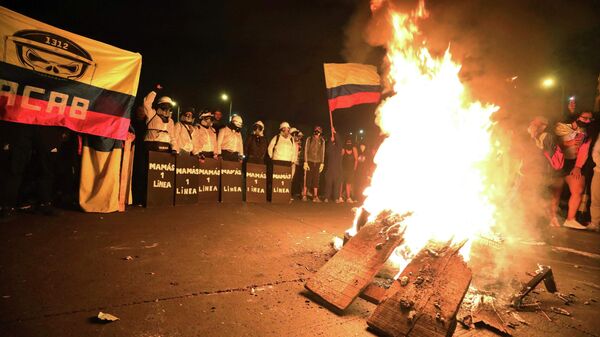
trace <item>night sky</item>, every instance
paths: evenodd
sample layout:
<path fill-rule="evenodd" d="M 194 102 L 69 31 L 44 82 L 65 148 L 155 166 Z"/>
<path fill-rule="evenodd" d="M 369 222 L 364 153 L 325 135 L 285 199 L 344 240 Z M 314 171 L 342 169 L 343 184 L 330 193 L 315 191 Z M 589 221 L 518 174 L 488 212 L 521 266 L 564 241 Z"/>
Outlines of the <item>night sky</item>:
<path fill-rule="evenodd" d="M 254 1 L 203 1 L 148 3 L 128 1 L 9 1 L 1 3 L 7 8 L 63 29 L 128 50 L 142 53 L 143 63 L 138 98 L 143 97 L 157 82 L 165 86 L 165 92 L 183 105 L 228 111 L 228 104 L 220 101 L 220 94 L 226 91 L 233 99 L 233 111 L 241 113 L 247 124 L 258 118 L 275 122 L 286 120 L 306 128 L 318 123 L 326 126 L 328 116 L 322 64 L 326 62 L 362 62 L 381 65 L 383 50 L 365 43 L 364 31 L 369 19 L 369 1 L 338 0 Z M 500 104 L 506 113 L 521 116 L 545 112 L 556 113 L 561 99 L 556 93 L 542 92 L 538 86 L 539 78 L 547 74 L 560 76 L 568 94 L 581 96 L 580 107 L 591 106 L 600 66 L 600 0 L 560 1 L 502 1 L 497 3 L 481 0 L 458 1 L 434 0 L 427 2 L 432 16 L 422 25 L 434 52 L 441 52 L 450 45 L 454 55 L 464 66 L 462 76 L 477 98 Z M 372 128 L 374 106 L 364 106 L 336 112 L 336 124 L 345 129 Z M 506 85 L 504 79 L 519 74 L 518 88 Z"/>

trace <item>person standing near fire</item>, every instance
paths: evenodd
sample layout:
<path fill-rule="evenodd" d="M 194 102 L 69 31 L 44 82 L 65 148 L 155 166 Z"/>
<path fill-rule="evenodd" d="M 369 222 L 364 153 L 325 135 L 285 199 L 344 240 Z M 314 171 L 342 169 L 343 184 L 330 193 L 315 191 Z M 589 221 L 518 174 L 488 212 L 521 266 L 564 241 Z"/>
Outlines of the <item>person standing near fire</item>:
<path fill-rule="evenodd" d="M 592 121 L 593 117 L 592 113 L 588 111 L 584 111 L 577 115 L 576 120 L 571 123 L 557 123 L 554 131 L 559 140 L 559 144 L 564 154 L 564 164 L 562 172 L 562 179 L 556 184 L 551 205 L 553 214 L 557 212 L 560 199 L 565 181 L 568 186 L 571 194 L 569 198 L 567 217 L 562 226 L 575 229 L 587 229 L 575 219 L 578 208 L 580 205 L 585 185 L 585 177 L 582 173 L 582 169 L 588 160 L 588 154 L 591 142 L 586 130 Z"/>
<path fill-rule="evenodd" d="M 321 202 L 318 195 L 319 180 L 320 175 L 324 168 L 325 156 L 325 139 L 321 136 L 322 132 L 322 128 L 319 126 L 315 126 L 313 132 L 312 136 L 307 138 L 304 148 L 304 161 L 303 166 L 305 174 L 305 185 L 303 192 L 302 200 L 307 201 L 307 188 L 312 194 L 312 201 L 317 203 Z"/>
<path fill-rule="evenodd" d="M 267 146 L 268 146 L 266 137 L 264 135 L 264 123 L 260 120 L 254 123 L 253 128 L 252 134 L 248 135 L 244 144 L 244 152 L 247 157 L 247 161 L 251 163 L 261 164 L 265 164 L 265 157 L 267 150 Z"/>
<path fill-rule="evenodd" d="M 243 119 L 238 115 L 233 115 L 230 123 L 219 131 L 217 139 L 217 154 L 221 156 L 223 160 L 232 161 L 242 161 L 244 156 L 243 142 L 241 134 L 241 129 L 243 125 Z"/>
<path fill-rule="evenodd" d="M 271 139 L 268 148 L 268 153 L 274 165 L 278 165 L 291 167 L 296 159 L 296 149 L 295 142 L 290 133 L 290 125 L 286 122 L 282 122 L 279 127 L 279 133 Z"/>
<path fill-rule="evenodd" d="M 343 150 L 342 155 L 342 171 L 343 175 L 342 180 L 343 180 L 341 189 L 345 188 L 346 196 L 346 202 L 351 204 L 355 202 L 352 198 L 353 187 L 355 178 L 355 173 L 357 168 L 358 162 L 358 156 L 356 147 L 353 144 L 352 138 L 348 136 L 345 141 Z M 343 195 L 340 193 L 340 197 Z"/>
<path fill-rule="evenodd" d="M 199 117 L 200 119 L 200 124 L 196 127 L 197 131 L 196 144 L 195 146 L 198 148 L 200 159 L 211 158 L 217 159 L 216 147 L 217 145 L 217 135 L 216 130 L 212 127 L 213 123 L 213 114 L 209 111 L 203 111 Z"/>
<path fill-rule="evenodd" d="M 173 148 L 177 154 L 185 154 L 198 155 L 199 151 L 198 144 L 198 135 L 199 131 L 193 126 L 194 116 L 193 108 L 189 108 L 180 116 L 180 120 L 175 124 L 174 131 L 174 137 Z"/>
<path fill-rule="evenodd" d="M 157 91 L 162 90 L 162 86 L 157 85 L 154 90 L 147 94 L 143 101 L 144 112 L 146 119 L 147 130 L 144 140 L 147 151 L 157 151 L 166 152 L 172 149 L 174 130 L 174 123 L 171 117 L 173 109 L 175 105 L 174 101 L 168 96 L 161 96 L 155 104 L 155 100 L 157 95 Z"/>
<path fill-rule="evenodd" d="M 325 181 L 324 202 L 329 202 L 330 198 L 337 203 L 343 203 L 344 201 L 341 196 L 342 159 L 343 148 L 341 139 L 337 134 L 334 128 L 332 126 L 332 134 L 330 140 L 326 143 L 325 152 Z"/>

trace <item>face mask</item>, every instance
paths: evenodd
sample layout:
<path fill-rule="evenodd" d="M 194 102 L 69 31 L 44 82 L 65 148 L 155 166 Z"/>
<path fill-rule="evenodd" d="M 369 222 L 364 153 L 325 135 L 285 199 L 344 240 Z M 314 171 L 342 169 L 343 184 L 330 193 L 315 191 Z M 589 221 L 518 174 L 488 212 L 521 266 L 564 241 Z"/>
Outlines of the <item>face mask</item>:
<path fill-rule="evenodd" d="M 201 121 L 201 125 L 206 128 L 207 128 L 211 127 L 213 123 L 212 118 L 203 118 Z"/>
<path fill-rule="evenodd" d="M 590 122 L 588 122 L 582 121 L 578 119 L 579 120 L 576 120 L 577 125 L 582 128 L 583 128 L 590 127 L 588 126 L 592 123 Z"/>
<path fill-rule="evenodd" d="M 348 150 L 352 149 L 352 144 L 350 143 L 351 144 L 346 143 L 344 147 L 344 148 Z"/>
<path fill-rule="evenodd" d="M 159 118 L 161 119 L 163 123 L 168 123 L 169 120 L 169 116 L 168 115 L 158 114 Z"/>

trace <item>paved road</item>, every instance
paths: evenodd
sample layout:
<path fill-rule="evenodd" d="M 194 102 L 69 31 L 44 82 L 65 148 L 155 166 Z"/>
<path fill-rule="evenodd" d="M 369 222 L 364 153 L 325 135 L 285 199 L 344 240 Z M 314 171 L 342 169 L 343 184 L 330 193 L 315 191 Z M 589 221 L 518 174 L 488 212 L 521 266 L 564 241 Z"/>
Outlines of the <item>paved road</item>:
<path fill-rule="evenodd" d="M 352 222 L 352 213 L 348 205 L 321 204 L 317 205 L 298 202 L 290 205 L 220 205 L 188 206 L 153 209 L 134 208 L 125 213 L 100 215 L 69 212 L 58 218 L 25 215 L 16 222 L 0 225 L 0 336 L 305 336 L 373 336 L 366 328 L 365 319 L 371 314 L 375 306 L 358 298 L 342 317 L 332 313 L 306 298 L 303 284 L 333 253 L 329 243 L 333 235 L 340 235 Z M 600 306 L 600 235 L 555 228 L 532 238 L 509 238 L 501 258 L 497 258 L 496 268 L 474 258 L 475 278 L 484 287 L 494 278 L 527 280 L 526 271 L 534 270 L 536 263 L 550 264 L 554 269 L 560 291 L 575 293 L 580 301 L 568 308 L 574 316 L 568 317 L 550 313 L 552 323 L 539 313 L 522 313 L 531 325 L 517 327 L 514 336 L 600 336 L 599 320 Z M 92 319 L 100 310 L 120 317 L 119 322 L 99 324 Z M 545 305 L 559 305 L 558 299 L 544 293 L 537 295 Z M 581 303 L 591 298 L 598 300 L 588 305 Z M 475 336 L 484 336 L 487 332 L 481 331 Z"/>

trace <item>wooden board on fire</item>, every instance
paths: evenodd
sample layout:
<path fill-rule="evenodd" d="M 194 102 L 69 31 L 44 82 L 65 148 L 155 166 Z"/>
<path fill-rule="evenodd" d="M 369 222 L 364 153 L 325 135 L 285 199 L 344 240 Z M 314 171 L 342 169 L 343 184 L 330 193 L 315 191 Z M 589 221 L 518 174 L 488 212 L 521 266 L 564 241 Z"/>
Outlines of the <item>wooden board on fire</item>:
<path fill-rule="evenodd" d="M 464 260 L 458 253 L 463 244 L 452 245 L 448 244 L 429 243 L 427 247 L 421 250 L 402 272 L 400 276 L 387 291 L 381 302 L 367 322 L 370 328 L 385 336 L 438 337 L 452 336 L 456 325 L 456 314 L 470 284 L 472 275 Z"/>
<path fill-rule="evenodd" d="M 340 251 L 335 254 L 314 276 L 306 282 L 305 287 L 316 295 L 322 300 L 333 306 L 335 310 L 345 310 L 353 301 L 370 283 L 397 246 L 402 242 L 405 228 L 402 223 L 405 217 L 388 212 L 384 212 L 378 216 L 376 220 L 363 226 L 358 233 L 347 242 Z"/>

